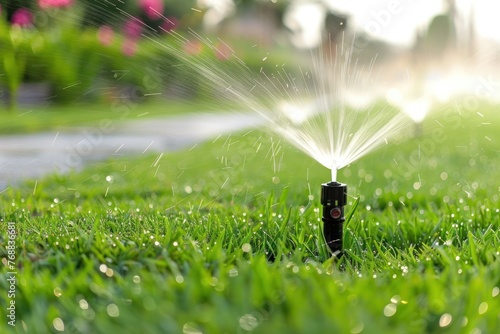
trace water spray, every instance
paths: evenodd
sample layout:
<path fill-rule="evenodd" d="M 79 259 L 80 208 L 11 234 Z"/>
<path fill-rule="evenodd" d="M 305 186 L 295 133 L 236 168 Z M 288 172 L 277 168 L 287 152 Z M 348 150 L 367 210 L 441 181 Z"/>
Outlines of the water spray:
<path fill-rule="evenodd" d="M 326 242 L 334 256 L 339 257 L 342 255 L 343 241 L 343 225 L 345 220 L 344 215 L 344 207 L 347 203 L 347 186 L 348 185 L 334 181 L 322 184 L 321 193 L 321 203 L 323 207 L 323 214 L 322 216 L 324 236 Z"/>

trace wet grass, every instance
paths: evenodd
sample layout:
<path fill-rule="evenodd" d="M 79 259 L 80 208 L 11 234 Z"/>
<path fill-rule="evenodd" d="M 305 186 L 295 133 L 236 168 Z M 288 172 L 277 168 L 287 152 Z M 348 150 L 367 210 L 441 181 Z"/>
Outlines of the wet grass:
<path fill-rule="evenodd" d="M 390 145 L 339 172 L 339 180 L 349 185 L 349 209 L 358 206 L 345 228 L 344 245 L 347 253 L 339 262 L 330 259 L 321 234 L 319 194 L 321 183 L 328 181 L 329 172 L 283 142 L 256 130 L 229 136 L 176 153 L 122 158 L 93 164 L 81 172 L 44 178 L 1 193 L 0 207 L 2 215 L 0 251 L 3 263 L 7 265 L 7 222 L 16 222 L 16 329 L 9 327 L 5 317 L 1 326 L 17 332 L 57 332 L 110 333 L 121 327 L 128 332 L 205 333 L 434 333 L 493 333 L 500 325 L 500 203 L 498 114 L 484 106 L 480 114 L 430 117 L 423 126 L 421 135 L 401 144 Z M 7 279 L 0 280 L 2 310 L 9 303 Z"/>

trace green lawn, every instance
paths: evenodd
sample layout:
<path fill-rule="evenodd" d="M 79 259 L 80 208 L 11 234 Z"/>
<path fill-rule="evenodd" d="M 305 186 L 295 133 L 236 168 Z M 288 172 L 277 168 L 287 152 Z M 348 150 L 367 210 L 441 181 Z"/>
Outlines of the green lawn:
<path fill-rule="evenodd" d="M 330 259 L 323 241 L 319 198 L 320 184 L 328 181 L 329 171 L 275 137 L 256 131 L 233 134 L 182 152 L 114 159 L 88 166 L 84 171 L 62 176 L 52 176 L 4 191 L 0 200 L 1 225 L 0 258 L 7 264 L 7 222 L 15 222 L 17 286 L 15 290 L 16 328 L 9 327 L 5 316 L 0 325 L 14 332 L 44 333 L 51 332 L 113 333 L 119 328 L 128 333 L 491 333 L 500 328 L 500 184 L 499 115 L 485 105 L 479 114 L 431 116 L 423 126 L 421 137 L 382 148 L 339 172 L 339 180 L 349 185 L 349 210 L 357 207 L 344 232 L 345 255 L 339 262 Z M 9 283 L 3 278 L 0 282 L 1 309 L 7 309 Z"/>

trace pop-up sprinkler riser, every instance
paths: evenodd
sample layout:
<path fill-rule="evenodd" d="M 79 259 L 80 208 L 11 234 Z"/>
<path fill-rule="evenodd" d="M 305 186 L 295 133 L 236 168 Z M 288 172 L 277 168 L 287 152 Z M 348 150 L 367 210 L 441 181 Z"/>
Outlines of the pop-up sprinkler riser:
<path fill-rule="evenodd" d="M 322 184 L 321 193 L 321 203 L 323 207 L 323 212 L 322 216 L 324 235 L 327 244 L 335 257 L 340 257 L 342 255 L 343 243 L 343 225 L 345 220 L 344 215 L 344 207 L 347 203 L 347 185 L 335 181 Z"/>

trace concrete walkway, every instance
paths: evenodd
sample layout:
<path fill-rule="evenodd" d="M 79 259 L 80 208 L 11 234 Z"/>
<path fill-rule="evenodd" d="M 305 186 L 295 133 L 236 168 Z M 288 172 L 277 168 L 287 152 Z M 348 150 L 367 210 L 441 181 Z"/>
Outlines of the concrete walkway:
<path fill-rule="evenodd" d="M 94 127 L 73 129 L 63 132 L 49 132 L 25 135 L 18 135 L 0 136 L 0 192 L 21 179 L 30 178 L 38 178 L 47 173 L 56 172 L 64 173 L 74 169 L 81 169 L 87 162 L 103 160 L 113 156 L 128 154 L 138 154 L 150 152 L 167 152 L 185 148 L 215 137 L 261 124 L 263 120 L 255 114 L 234 113 L 209 113 L 193 114 L 164 118 L 125 122 L 104 121 Z"/>

